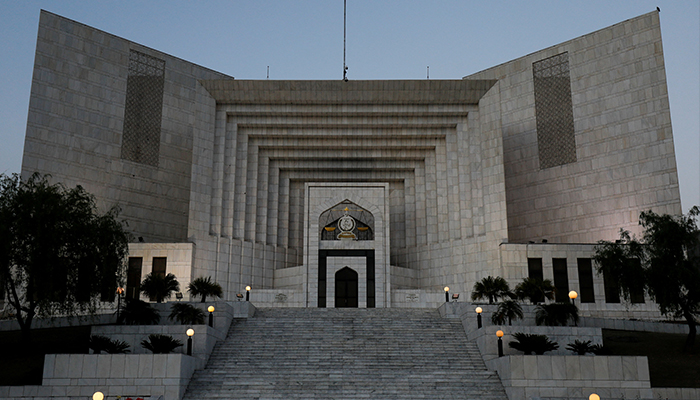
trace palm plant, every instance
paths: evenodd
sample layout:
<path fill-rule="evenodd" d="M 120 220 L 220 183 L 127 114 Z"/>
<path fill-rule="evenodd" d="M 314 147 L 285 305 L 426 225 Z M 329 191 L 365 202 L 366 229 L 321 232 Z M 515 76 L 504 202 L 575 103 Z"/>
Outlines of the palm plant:
<path fill-rule="evenodd" d="M 187 291 L 193 296 L 201 296 L 201 302 L 205 303 L 208 295 L 215 298 L 220 298 L 222 295 L 222 287 L 217 283 L 212 281 L 210 276 L 206 278 L 202 277 L 197 278 L 189 284 Z"/>
<path fill-rule="evenodd" d="M 171 312 L 168 318 L 171 320 L 176 320 L 183 325 L 189 325 L 204 324 L 205 320 L 205 316 L 204 312 L 200 309 L 190 304 L 177 302 L 172 304 Z"/>
<path fill-rule="evenodd" d="M 568 326 L 569 321 L 577 323 L 579 318 L 578 313 L 578 308 L 574 305 L 570 303 L 552 303 L 550 304 L 546 304 L 538 305 L 535 310 L 535 321 L 537 325 L 556 326 Z"/>
<path fill-rule="evenodd" d="M 142 282 L 140 288 L 141 292 L 150 298 L 150 299 L 160 303 L 165 299 L 169 299 L 173 292 L 179 291 L 179 283 L 174 275 L 170 273 L 164 276 L 159 273 L 149 273 Z"/>
<path fill-rule="evenodd" d="M 519 303 L 513 300 L 505 300 L 499 304 L 497 311 L 492 315 L 492 322 L 496 325 L 503 325 L 507 319 L 508 325 L 512 325 L 512 319 L 523 319 L 523 312 L 522 308 Z"/>
<path fill-rule="evenodd" d="M 554 299 L 554 295 L 555 287 L 549 279 L 544 280 L 533 278 L 524 278 L 522 282 L 515 287 L 515 294 L 518 299 L 523 300 L 528 299 L 533 304 L 544 301 L 545 298 L 550 300 Z"/>
<path fill-rule="evenodd" d="M 160 320 L 160 316 L 157 311 L 149 304 L 138 299 L 126 299 L 126 301 L 120 317 L 123 322 L 128 325 L 152 325 L 157 324 Z"/>
<path fill-rule="evenodd" d="M 97 335 L 92 335 L 89 340 L 89 348 L 93 350 L 95 354 L 101 354 L 102 350 L 109 354 L 125 354 L 131 351 L 127 349 L 130 347 L 128 343 L 118 340 L 113 340 L 105 336 Z"/>
<path fill-rule="evenodd" d="M 518 332 L 513 334 L 513 337 L 517 340 L 509 342 L 509 347 L 513 348 L 520 351 L 523 351 L 525 355 L 531 355 L 533 352 L 537 355 L 541 355 L 548 351 L 558 350 L 559 346 L 556 342 L 551 341 L 546 335 L 528 334 Z"/>
<path fill-rule="evenodd" d="M 500 277 L 493 277 L 489 276 L 474 284 L 471 297 L 473 301 L 475 301 L 484 298 L 489 298 L 489 304 L 492 304 L 500 298 L 509 298 L 513 296 L 508 284 L 504 278 Z"/>
<path fill-rule="evenodd" d="M 179 347 L 183 346 L 182 342 L 168 335 L 156 334 L 150 334 L 147 339 L 142 340 L 141 345 L 144 348 L 151 351 L 154 354 L 166 354 L 170 353 Z"/>
<path fill-rule="evenodd" d="M 591 345 L 592 341 L 585 341 L 575 340 L 575 342 L 567 345 L 566 349 L 571 351 L 579 355 L 584 355 L 587 353 L 594 353 L 594 347 L 595 346 Z"/>

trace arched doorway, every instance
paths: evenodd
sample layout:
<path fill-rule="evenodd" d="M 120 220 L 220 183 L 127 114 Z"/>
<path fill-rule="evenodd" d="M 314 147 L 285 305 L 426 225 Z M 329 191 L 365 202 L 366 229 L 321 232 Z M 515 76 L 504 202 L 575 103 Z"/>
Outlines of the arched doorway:
<path fill-rule="evenodd" d="M 358 273 L 350 268 L 344 267 L 335 273 L 335 308 L 358 308 Z"/>

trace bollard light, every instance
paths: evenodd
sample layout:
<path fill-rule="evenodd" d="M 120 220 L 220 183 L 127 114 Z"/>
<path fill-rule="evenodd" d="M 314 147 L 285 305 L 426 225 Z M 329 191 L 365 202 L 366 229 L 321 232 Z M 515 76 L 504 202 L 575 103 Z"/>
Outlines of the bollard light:
<path fill-rule="evenodd" d="M 446 286 L 444 287 L 445 295 L 445 301 L 448 302 L 449 302 L 449 290 L 450 290 L 448 286 Z"/>
<path fill-rule="evenodd" d="M 209 326 L 212 327 L 213 327 L 213 312 L 215 311 L 215 307 L 213 306 L 209 306 L 207 310 L 208 310 L 209 314 Z"/>
<path fill-rule="evenodd" d="M 249 301 L 250 292 L 251 288 L 251 286 L 246 286 L 246 301 Z"/>
<path fill-rule="evenodd" d="M 482 318 L 481 314 L 483 311 L 484 310 L 480 307 L 476 307 L 475 311 L 477 314 L 477 321 L 478 329 L 481 329 L 482 327 Z"/>
<path fill-rule="evenodd" d="M 187 355 L 190 356 L 192 355 L 192 337 L 194 334 L 194 330 L 190 328 L 190 329 L 187 330 L 186 333 L 188 337 L 187 348 Z"/>
<path fill-rule="evenodd" d="M 92 399 L 95 400 L 103 400 L 104 398 L 104 394 L 102 392 L 98 391 L 92 395 Z"/>
<path fill-rule="evenodd" d="M 498 338 L 498 356 L 500 357 L 504 356 L 503 349 L 502 337 L 504 336 L 504 332 L 502 330 L 498 330 L 496 333 L 496 335 Z"/>

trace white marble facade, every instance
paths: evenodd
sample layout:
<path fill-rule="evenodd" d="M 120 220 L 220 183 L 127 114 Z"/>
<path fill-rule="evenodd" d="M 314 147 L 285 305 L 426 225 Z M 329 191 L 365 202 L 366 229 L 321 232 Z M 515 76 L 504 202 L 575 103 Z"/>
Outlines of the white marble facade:
<path fill-rule="evenodd" d="M 653 12 L 456 80 L 296 81 L 243 81 L 47 12 L 41 12 L 22 173 L 45 172 L 67 185 L 80 184 L 96 195 L 101 207 L 119 204 L 132 232 L 143 241 L 132 246 L 132 257 L 144 257 L 144 276 L 154 251 L 172 252 L 175 271 L 182 285 L 199 276 L 210 276 L 224 287 L 226 300 L 233 300 L 248 284 L 260 305 L 315 307 L 319 300 L 319 255 L 328 250 L 346 251 L 346 256 L 326 256 L 326 307 L 334 306 L 334 273 L 346 266 L 358 273 L 359 307 L 368 307 L 367 265 L 353 251 L 374 251 L 374 307 L 432 307 L 444 301 L 443 286 L 467 299 L 474 282 L 488 275 L 501 275 L 513 283 L 527 275 L 527 258 L 540 253 L 547 276 L 551 275 L 550 257 L 569 258 L 571 288 L 576 286 L 575 258 L 589 256 L 591 248 L 577 245 L 615 237 L 620 228 L 637 231 L 637 215 L 645 209 L 674 214 L 681 212 L 658 12 Z M 571 134 L 568 159 L 556 165 L 537 149 L 550 144 L 538 131 L 533 65 L 557 58 L 566 61 L 568 81 L 553 79 L 570 90 Z M 147 158 L 141 158 L 138 131 L 128 146 L 124 134 L 130 102 L 140 77 L 130 66 L 137 56 L 162 66 L 162 75 L 145 78 L 162 101 L 162 114 L 144 122 L 157 125 L 160 141 Z M 319 239 L 319 215 L 346 200 L 374 214 L 374 241 L 325 241 Z M 600 277 L 596 277 L 596 303 L 587 306 L 591 312 L 625 307 L 603 303 Z M 521 247 L 546 240 L 557 249 Z"/>

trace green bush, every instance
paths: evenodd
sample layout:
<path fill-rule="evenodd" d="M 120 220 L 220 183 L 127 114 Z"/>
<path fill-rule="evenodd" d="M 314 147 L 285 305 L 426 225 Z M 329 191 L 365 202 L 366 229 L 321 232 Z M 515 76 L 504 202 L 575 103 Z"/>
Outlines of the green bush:
<path fill-rule="evenodd" d="M 160 303 L 165 299 L 169 299 L 173 292 L 179 291 L 179 283 L 174 274 L 170 273 L 164 276 L 161 274 L 155 273 L 149 273 L 144 279 L 141 284 L 140 287 L 141 292 L 147 296 L 153 301 Z"/>
<path fill-rule="evenodd" d="M 147 303 L 137 299 L 127 299 L 121 314 L 120 318 L 122 322 L 128 325 L 152 325 L 156 324 L 161 320 L 157 310 Z"/>
<path fill-rule="evenodd" d="M 190 304 L 184 303 L 173 303 L 171 307 L 171 312 L 169 316 L 169 320 L 176 320 L 183 325 L 189 325 L 204 324 L 205 320 L 205 313 L 200 309 Z"/>
<path fill-rule="evenodd" d="M 555 288 L 551 281 L 552 280 L 544 280 L 532 278 L 524 278 L 522 282 L 515 286 L 515 295 L 518 299 L 523 300 L 528 299 L 531 304 L 536 304 L 545 300 L 545 298 L 550 300 L 554 299 L 554 294 Z"/>
<path fill-rule="evenodd" d="M 212 282 L 211 277 L 203 278 L 205 277 L 198 277 L 188 285 L 187 291 L 193 296 L 201 296 L 201 302 L 206 302 L 207 295 L 215 298 L 220 298 L 222 295 L 222 288 L 217 282 Z"/>
<path fill-rule="evenodd" d="M 155 354 L 166 354 L 170 353 L 179 347 L 183 346 L 182 342 L 168 335 L 156 334 L 150 334 L 147 340 L 145 339 L 141 341 L 141 346 Z"/>
<path fill-rule="evenodd" d="M 614 353 L 607 347 L 601 344 L 598 344 L 591 346 L 591 352 L 596 355 L 613 355 Z"/>
<path fill-rule="evenodd" d="M 517 340 L 509 342 L 509 347 L 524 352 L 525 355 L 531 355 L 533 352 L 537 355 L 541 355 L 548 351 L 558 350 L 559 346 L 556 342 L 553 342 L 545 335 L 519 333 L 513 333 L 513 337 Z"/>
<path fill-rule="evenodd" d="M 124 354 L 130 352 L 129 348 L 129 344 L 123 341 L 113 340 L 107 337 L 99 335 L 92 335 L 89 340 L 89 348 L 93 350 L 95 354 L 99 354 L 103 351 L 109 354 Z"/>
<path fill-rule="evenodd" d="M 472 301 L 476 301 L 486 297 L 489 301 L 489 304 L 492 304 L 500 298 L 511 298 L 514 296 L 509 287 L 508 283 L 504 278 L 488 276 L 479 281 L 474 284 L 471 297 Z"/>
<path fill-rule="evenodd" d="M 574 305 L 570 303 L 553 303 L 547 304 L 538 305 L 535 310 L 536 313 L 535 318 L 536 325 L 557 326 L 567 326 L 569 322 L 577 323 L 579 318 L 578 313 L 578 308 Z"/>
<path fill-rule="evenodd" d="M 593 347 L 595 346 L 591 345 L 592 341 L 585 341 L 575 340 L 574 343 L 569 343 L 566 348 L 566 349 L 571 351 L 579 355 L 584 355 L 587 353 L 593 353 Z"/>
<path fill-rule="evenodd" d="M 498 307 L 496 312 L 492 316 L 492 323 L 496 325 L 503 325 L 507 320 L 508 325 L 512 325 L 512 319 L 523 319 L 523 314 L 522 307 L 516 301 L 512 300 L 507 300 L 500 303 Z"/>

